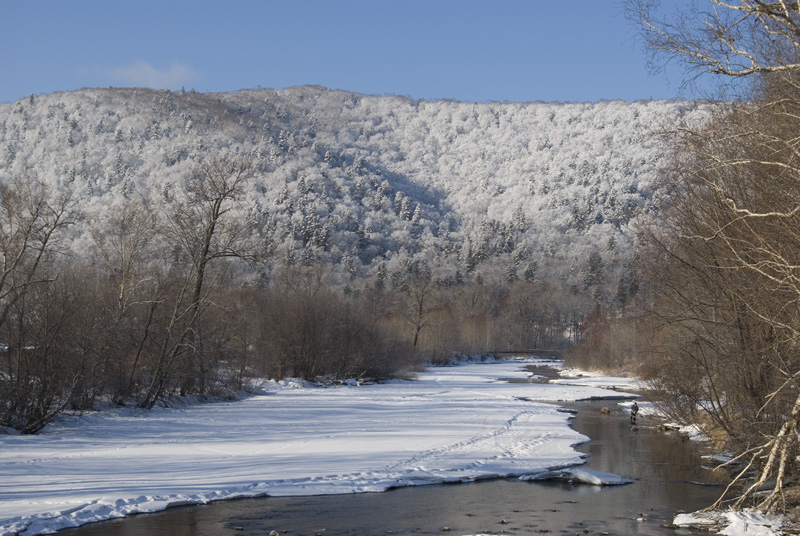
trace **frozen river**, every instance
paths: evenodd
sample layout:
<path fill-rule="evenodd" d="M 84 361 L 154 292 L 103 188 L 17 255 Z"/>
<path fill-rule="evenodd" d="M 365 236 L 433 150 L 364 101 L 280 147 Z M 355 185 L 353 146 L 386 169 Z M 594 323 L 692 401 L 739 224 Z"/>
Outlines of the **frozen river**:
<path fill-rule="evenodd" d="M 675 448 L 684 448 L 680 439 L 658 434 L 649 446 L 642 446 L 655 431 L 643 426 L 634 432 L 616 401 L 607 403 L 613 413 L 601 415 L 598 409 L 581 408 L 573 428 L 569 415 L 547 401 L 567 402 L 620 394 L 600 386 L 635 387 L 625 378 L 578 378 L 569 381 L 585 385 L 526 383 L 531 375 L 523 360 L 428 369 L 412 382 L 320 388 L 291 382 L 266 382 L 259 394 L 239 401 L 139 412 L 122 409 L 60 420 L 38 436 L 0 436 L 0 533 L 35 534 L 187 504 L 211 505 L 169 510 L 161 516 L 131 518 L 119 523 L 97 525 L 104 532 L 116 525 L 126 535 L 140 522 L 172 527 L 168 534 L 221 534 L 254 524 L 302 533 L 330 532 L 339 518 L 342 534 L 368 534 L 388 530 L 407 531 L 411 522 L 418 530 L 491 530 L 491 519 L 530 527 L 544 519 L 557 524 L 558 510 L 571 519 L 599 520 L 589 505 L 622 508 L 627 518 L 665 508 L 671 511 L 693 507 L 669 502 L 687 495 L 686 489 L 708 494 L 706 487 L 685 483 L 686 477 L 660 476 L 656 469 L 685 463 L 649 460 L 649 453 L 673 439 Z M 585 455 L 574 446 L 594 440 L 580 448 L 590 452 L 589 467 L 635 480 L 633 484 L 613 488 L 513 481 L 517 477 L 530 478 L 551 469 L 582 465 Z M 456 529 L 458 517 L 478 523 L 474 528 Z M 667 484 L 679 486 L 673 494 L 651 495 Z M 497 513 L 481 513 L 467 496 Z M 152 526 L 137 534 L 156 534 Z M 599 421 L 583 420 L 596 412 Z M 252 503 L 253 513 L 239 510 Z M 636 527 L 655 525 L 638 520 Z M 710 502 L 703 497 L 692 505 Z M 461 516 L 451 511 L 463 507 Z M 476 484 L 443 485 L 481 481 Z"/>
<path fill-rule="evenodd" d="M 581 533 L 619 535 L 675 535 L 677 530 L 663 527 L 671 522 L 676 512 L 701 509 L 713 502 L 722 490 L 714 484 L 715 475 L 703 466 L 697 445 L 674 433 L 663 433 L 645 423 L 632 432 L 626 412 L 602 414 L 600 408 L 610 403 L 594 401 L 569 404 L 579 411 L 573 423 L 575 429 L 593 439 L 577 449 L 590 455 L 584 467 L 628 476 L 635 482 L 623 486 L 603 487 L 563 482 L 527 482 L 514 479 L 498 479 L 465 484 L 408 487 L 387 492 L 309 497 L 283 497 L 247 499 L 172 509 L 162 513 L 117 520 L 65 531 L 64 536 L 184 536 L 265 535 L 273 531 L 289 535 L 370 536 L 385 534 L 529 534 L 533 533 L 570 534 Z"/>

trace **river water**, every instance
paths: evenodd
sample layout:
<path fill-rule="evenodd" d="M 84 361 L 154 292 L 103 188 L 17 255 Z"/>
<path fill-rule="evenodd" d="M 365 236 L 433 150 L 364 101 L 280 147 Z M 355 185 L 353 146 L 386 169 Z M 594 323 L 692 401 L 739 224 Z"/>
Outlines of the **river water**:
<path fill-rule="evenodd" d="M 527 482 L 514 479 L 501 479 L 461 484 L 417 486 L 384 492 L 310 497 L 273 497 L 224 501 L 202 506 L 177 507 L 163 512 L 98 523 L 60 532 L 65 536 L 188 536 L 267 535 L 272 531 L 292 536 L 309 535 L 338 536 L 477 534 L 585 534 L 638 535 L 689 534 L 688 530 L 666 527 L 677 512 L 698 510 L 712 504 L 721 493 L 724 477 L 704 467 L 699 446 L 676 433 L 658 431 L 656 423 L 640 416 L 637 428 L 632 428 L 626 411 L 618 408 L 615 400 L 564 404 L 578 412 L 571 425 L 592 440 L 576 448 L 588 455 L 585 468 L 618 474 L 635 481 L 629 485 L 601 487 L 563 482 Z M 603 407 L 612 409 L 610 414 L 600 411 Z"/>

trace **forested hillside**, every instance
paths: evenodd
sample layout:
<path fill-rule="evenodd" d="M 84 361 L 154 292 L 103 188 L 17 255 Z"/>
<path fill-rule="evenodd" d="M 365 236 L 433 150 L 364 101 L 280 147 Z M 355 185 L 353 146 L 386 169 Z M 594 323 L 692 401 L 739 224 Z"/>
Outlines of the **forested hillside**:
<path fill-rule="evenodd" d="M 0 106 L 0 181 L 13 176 L 34 177 L 58 190 L 71 190 L 88 220 L 131 200 L 144 199 L 159 206 L 191 176 L 198 159 L 224 152 L 254 155 L 258 170 L 240 207 L 260 222 L 258 238 L 272 248 L 272 268 L 290 259 L 305 263 L 321 260 L 339 266 L 341 273 L 360 278 L 376 274 L 382 262 L 392 272 L 403 259 L 424 259 L 439 267 L 443 277 L 459 271 L 464 278 L 487 269 L 515 278 L 556 277 L 576 287 L 584 286 L 592 255 L 601 258 L 614 292 L 631 248 L 631 223 L 657 205 L 657 168 L 665 147 L 654 133 L 697 118 L 696 104 L 685 102 L 605 102 L 589 104 L 424 102 L 396 96 L 370 96 L 315 87 L 301 87 L 283 90 L 250 90 L 227 94 L 180 93 L 134 89 L 100 89 L 36 96 Z M 76 255 L 86 254 L 82 226 L 77 226 L 73 244 Z M 605 288 L 600 299 L 612 299 Z"/>
<path fill-rule="evenodd" d="M 637 224 L 660 211 L 659 169 L 668 151 L 660 132 L 702 121 L 703 107 L 691 102 L 605 102 L 590 104 L 424 102 L 396 96 L 370 96 L 313 87 L 214 94 L 126 89 L 97 89 L 31 97 L 0 107 L 0 247 L 4 258 L 0 284 L 0 424 L 35 433 L 60 411 L 93 407 L 98 399 L 148 408 L 176 394 L 232 394 L 250 377 L 381 378 L 407 373 L 424 362 L 506 350 L 561 349 L 578 339 L 584 319 L 592 309 L 624 310 L 639 288 L 634 243 Z"/>

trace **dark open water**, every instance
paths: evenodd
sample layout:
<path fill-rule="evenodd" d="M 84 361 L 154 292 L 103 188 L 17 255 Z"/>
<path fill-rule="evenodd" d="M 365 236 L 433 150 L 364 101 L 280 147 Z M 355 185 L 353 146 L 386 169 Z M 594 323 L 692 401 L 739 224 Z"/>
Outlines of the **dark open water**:
<path fill-rule="evenodd" d="M 634 483 L 622 486 L 604 487 L 555 482 L 537 483 L 503 479 L 464 484 L 418 486 L 385 492 L 313 497 L 292 497 L 244 499 L 171 509 L 163 512 L 98 523 L 60 532 L 65 536 L 182 536 L 267 535 L 272 531 L 291 536 L 310 535 L 336 536 L 478 534 L 587 534 L 636 535 L 690 534 L 688 530 L 666 528 L 677 512 L 698 510 L 714 502 L 723 488 L 711 484 L 723 478 L 702 466 L 700 447 L 675 433 L 658 431 L 654 423 L 640 416 L 638 430 L 632 430 L 627 412 L 617 409 L 616 400 L 569 403 L 578 411 L 573 427 L 593 440 L 577 448 L 589 455 L 585 468 L 619 474 L 632 479 Z M 612 408 L 611 414 L 601 414 L 600 407 Z"/>

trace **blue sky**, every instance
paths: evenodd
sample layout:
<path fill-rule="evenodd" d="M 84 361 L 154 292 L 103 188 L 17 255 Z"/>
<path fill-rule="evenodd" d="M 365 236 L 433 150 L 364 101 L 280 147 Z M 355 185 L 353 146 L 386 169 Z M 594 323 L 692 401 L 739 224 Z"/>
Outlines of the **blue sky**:
<path fill-rule="evenodd" d="M 650 75 L 646 66 L 646 55 L 631 23 L 625 18 L 620 0 L 485 0 L 228 0 L 223 1 L 9 0 L 0 4 L 0 102 L 11 102 L 29 95 L 90 87 L 133 86 L 218 92 L 257 87 L 278 88 L 309 84 L 373 94 L 398 94 L 425 99 L 448 98 L 465 101 L 577 101 L 658 99 L 693 96 L 680 91 L 680 76 Z"/>

